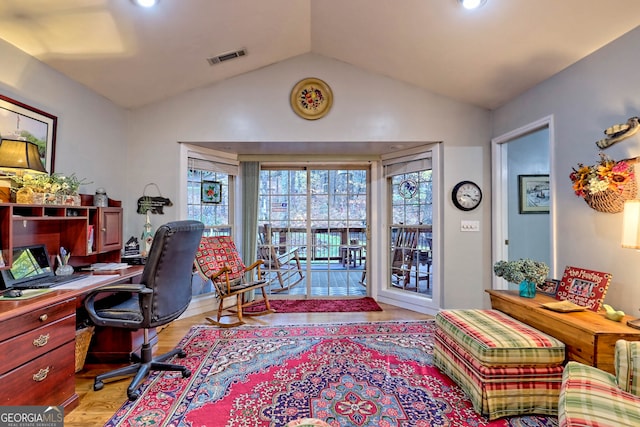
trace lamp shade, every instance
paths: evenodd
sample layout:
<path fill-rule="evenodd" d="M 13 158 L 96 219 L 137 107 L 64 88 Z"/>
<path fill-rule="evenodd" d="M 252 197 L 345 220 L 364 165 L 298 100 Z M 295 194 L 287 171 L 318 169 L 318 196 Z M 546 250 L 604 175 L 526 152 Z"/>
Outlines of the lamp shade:
<path fill-rule="evenodd" d="M 624 202 L 622 241 L 622 247 L 627 248 L 640 249 L 640 199 L 631 199 Z"/>
<path fill-rule="evenodd" d="M 0 142 L 0 168 L 11 169 L 27 169 L 40 172 L 47 172 L 41 160 L 40 154 L 37 145 L 31 142 L 20 140 L 2 139 Z"/>

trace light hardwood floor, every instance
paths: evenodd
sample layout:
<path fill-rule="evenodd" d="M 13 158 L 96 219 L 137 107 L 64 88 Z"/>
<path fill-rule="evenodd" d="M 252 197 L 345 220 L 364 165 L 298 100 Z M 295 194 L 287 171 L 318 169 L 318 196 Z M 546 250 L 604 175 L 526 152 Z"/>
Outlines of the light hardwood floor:
<path fill-rule="evenodd" d="M 76 374 L 76 390 L 80 398 L 80 405 L 64 417 L 64 427 L 102 426 L 126 400 L 126 389 L 130 382 L 130 378 L 124 379 L 109 383 L 105 382 L 104 388 L 97 392 L 93 392 L 93 379 L 95 375 L 114 368 L 114 365 L 86 365 L 84 369 Z M 247 324 L 260 325 L 283 325 L 344 322 L 371 322 L 391 320 L 420 320 L 432 318 L 430 316 L 380 303 L 382 312 L 330 313 L 295 313 L 291 314 L 277 313 L 260 317 L 246 318 Z M 159 341 L 156 351 L 159 354 L 169 351 L 174 347 L 193 325 L 208 324 L 204 317 L 215 314 L 211 312 L 175 321 L 159 332 Z"/>

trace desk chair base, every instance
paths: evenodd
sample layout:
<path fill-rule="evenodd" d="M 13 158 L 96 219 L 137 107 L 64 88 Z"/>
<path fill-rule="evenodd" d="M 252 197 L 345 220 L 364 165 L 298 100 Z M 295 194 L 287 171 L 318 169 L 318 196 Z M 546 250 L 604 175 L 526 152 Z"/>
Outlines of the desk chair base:
<path fill-rule="evenodd" d="M 141 349 L 140 355 L 133 353 L 131 358 L 134 364 L 95 376 L 93 391 L 100 391 L 104 386 L 104 380 L 125 376 L 135 375 L 130 384 L 127 390 L 128 399 L 132 401 L 136 400 L 140 395 L 138 388 L 151 371 L 174 371 L 181 372 L 183 378 L 188 378 L 191 374 L 190 370 L 184 366 L 168 363 L 164 363 L 164 361 L 176 355 L 181 358 L 186 357 L 186 354 L 180 347 L 153 359 L 151 344 L 147 342 L 147 332 L 145 329 L 145 342 Z"/>

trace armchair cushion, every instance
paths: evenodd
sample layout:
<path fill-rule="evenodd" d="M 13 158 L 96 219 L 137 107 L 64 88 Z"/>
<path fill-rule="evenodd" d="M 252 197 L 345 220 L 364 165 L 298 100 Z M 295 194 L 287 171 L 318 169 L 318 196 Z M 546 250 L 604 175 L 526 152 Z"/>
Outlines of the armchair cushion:
<path fill-rule="evenodd" d="M 96 311 L 95 316 L 105 320 L 108 319 L 113 319 L 119 321 L 126 321 L 130 322 L 141 323 L 144 318 L 140 310 L 139 300 L 136 294 L 134 296 L 117 305 L 104 309 Z"/>
<path fill-rule="evenodd" d="M 617 340 L 615 350 L 615 368 L 617 383 L 620 388 L 625 391 L 640 397 L 640 342 L 633 342 L 622 340 Z"/>
<path fill-rule="evenodd" d="M 596 368 L 573 361 L 569 361 L 565 367 L 559 399 L 558 417 L 559 427 L 582 427 L 587 426 L 610 427 L 636 427 L 640 425 L 640 397 L 627 393 L 618 387 L 615 376 Z"/>

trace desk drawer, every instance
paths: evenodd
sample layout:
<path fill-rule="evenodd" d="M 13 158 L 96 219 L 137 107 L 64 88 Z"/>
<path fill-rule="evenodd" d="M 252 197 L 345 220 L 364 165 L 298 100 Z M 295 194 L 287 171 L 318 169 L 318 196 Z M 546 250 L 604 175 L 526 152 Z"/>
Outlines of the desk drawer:
<path fill-rule="evenodd" d="M 0 376 L 0 405 L 38 405 L 53 406 L 60 405 L 75 393 L 75 343 L 72 341 L 12 371 Z"/>
<path fill-rule="evenodd" d="M 23 334 L 4 341 L 0 343 L 0 352 L 3 361 L 0 367 L 0 374 L 11 371 L 15 368 L 48 352 L 64 344 L 75 340 L 75 315 L 68 316 L 35 329 L 27 331 Z"/>
<path fill-rule="evenodd" d="M 75 313 L 75 299 L 71 299 L 27 313 L 6 320 L 0 324 L 0 342 L 9 338 L 20 335 L 27 331 L 46 325 Z"/>

